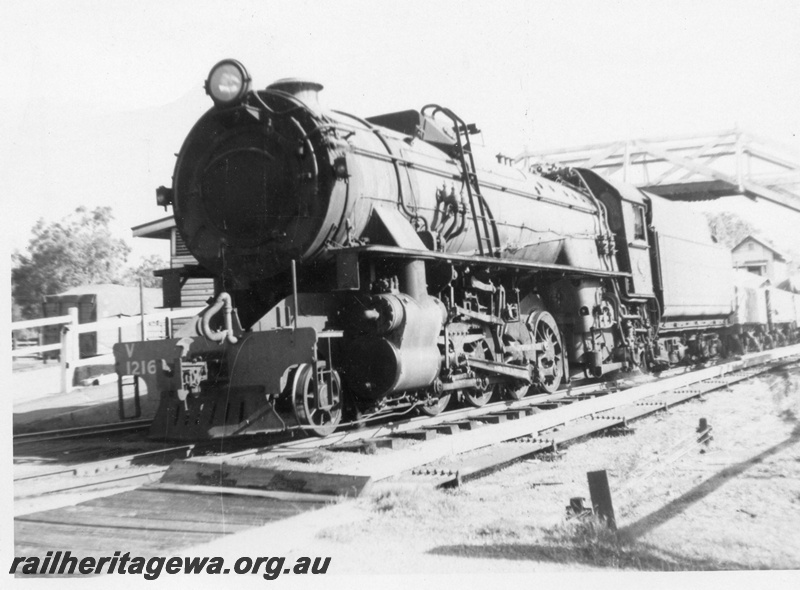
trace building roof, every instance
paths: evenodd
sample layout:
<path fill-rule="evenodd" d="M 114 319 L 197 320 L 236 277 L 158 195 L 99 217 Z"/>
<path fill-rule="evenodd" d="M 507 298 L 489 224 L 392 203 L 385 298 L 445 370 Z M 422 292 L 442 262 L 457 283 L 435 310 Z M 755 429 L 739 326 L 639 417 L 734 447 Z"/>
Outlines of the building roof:
<path fill-rule="evenodd" d="M 145 223 L 131 228 L 134 237 L 139 237 L 159 239 L 171 239 L 171 231 L 175 226 L 175 221 L 173 216 L 169 216 L 163 218 Z"/>
<path fill-rule="evenodd" d="M 754 241 L 760 244 L 774 253 L 779 261 L 786 262 L 787 256 L 783 252 L 779 250 L 765 238 L 751 234 L 740 241 L 737 245 L 732 248 L 732 251 L 735 251 L 748 241 Z"/>

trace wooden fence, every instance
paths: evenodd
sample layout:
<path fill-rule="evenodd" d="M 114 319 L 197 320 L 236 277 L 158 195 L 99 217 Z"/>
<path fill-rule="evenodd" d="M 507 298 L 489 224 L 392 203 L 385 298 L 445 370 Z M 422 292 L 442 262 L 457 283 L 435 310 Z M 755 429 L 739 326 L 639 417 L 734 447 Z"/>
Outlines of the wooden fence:
<path fill-rule="evenodd" d="M 60 342 L 41 345 L 15 347 L 12 351 L 12 357 L 38 355 L 46 352 L 59 351 L 60 357 L 61 392 L 66 393 L 72 389 L 75 369 L 84 366 L 114 364 L 113 353 L 80 359 L 79 334 L 117 329 L 127 326 L 143 325 L 142 334 L 145 326 L 152 321 L 170 320 L 195 316 L 201 311 L 202 307 L 182 308 L 152 313 L 140 316 L 109 318 L 94 322 L 81 324 L 78 320 L 78 309 L 74 307 L 69 309 L 68 315 L 15 322 L 11 323 L 12 337 L 15 331 L 34 329 L 42 329 L 47 326 L 61 325 Z"/>

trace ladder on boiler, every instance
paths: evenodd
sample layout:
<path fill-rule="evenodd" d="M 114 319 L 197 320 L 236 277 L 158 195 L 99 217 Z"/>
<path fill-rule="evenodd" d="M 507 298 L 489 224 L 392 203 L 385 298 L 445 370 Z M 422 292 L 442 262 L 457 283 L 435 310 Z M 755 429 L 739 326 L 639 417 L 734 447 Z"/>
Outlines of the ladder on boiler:
<path fill-rule="evenodd" d="M 422 113 L 433 117 L 440 112 L 453 122 L 456 139 L 457 156 L 461 165 L 478 245 L 478 251 L 481 256 L 500 257 L 500 244 L 496 224 L 481 193 L 469 136 L 474 127 L 470 128 L 465 122 L 449 109 L 433 104 L 423 106 Z"/>

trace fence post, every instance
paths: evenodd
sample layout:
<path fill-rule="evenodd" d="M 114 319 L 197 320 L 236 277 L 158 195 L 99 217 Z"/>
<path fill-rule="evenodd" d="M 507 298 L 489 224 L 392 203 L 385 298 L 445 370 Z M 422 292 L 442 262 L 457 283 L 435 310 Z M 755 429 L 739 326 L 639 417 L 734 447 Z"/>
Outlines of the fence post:
<path fill-rule="evenodd" d="M 62 326 L 61 333 L 61 352 L 60 356 L 61 366 L 61 393 L 67 393 L 72 390 L 75 370 L 75 363 L 79 357 L 79 337 L 78 333 L 79 317 L 77 307 L 71 307 L 68 311 L 70 317 L 70 321 Z"/>
<path fill-rule="evenodd" d="M 141 327 L 140 331 L 141 337 L 141 341 L 146 341 L 146 334 L 145 317 L 143 295 L 143 282 L 141 276 L 139 279 L 139 291 L 140 317 Z"/>

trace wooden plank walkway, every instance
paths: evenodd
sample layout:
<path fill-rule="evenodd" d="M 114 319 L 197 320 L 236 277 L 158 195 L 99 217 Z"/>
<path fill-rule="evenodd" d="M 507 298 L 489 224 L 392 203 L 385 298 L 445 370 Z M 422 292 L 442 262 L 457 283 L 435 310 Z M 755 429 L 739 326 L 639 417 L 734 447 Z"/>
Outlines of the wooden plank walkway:
<path fill-rule="evenodd" d="M 74 556 L 112 556 L 115 550 L 145 557 L 178 554 L 181 549 L 326 506 L 326 502 L 293 502 L 261 497 L 204 494 L 158 489 L 139 488 L 135 490 L 92 500 L 76 505 L 15 517 L 15 555 L 44 557 L 47 551 L 69 550 Z"/>

